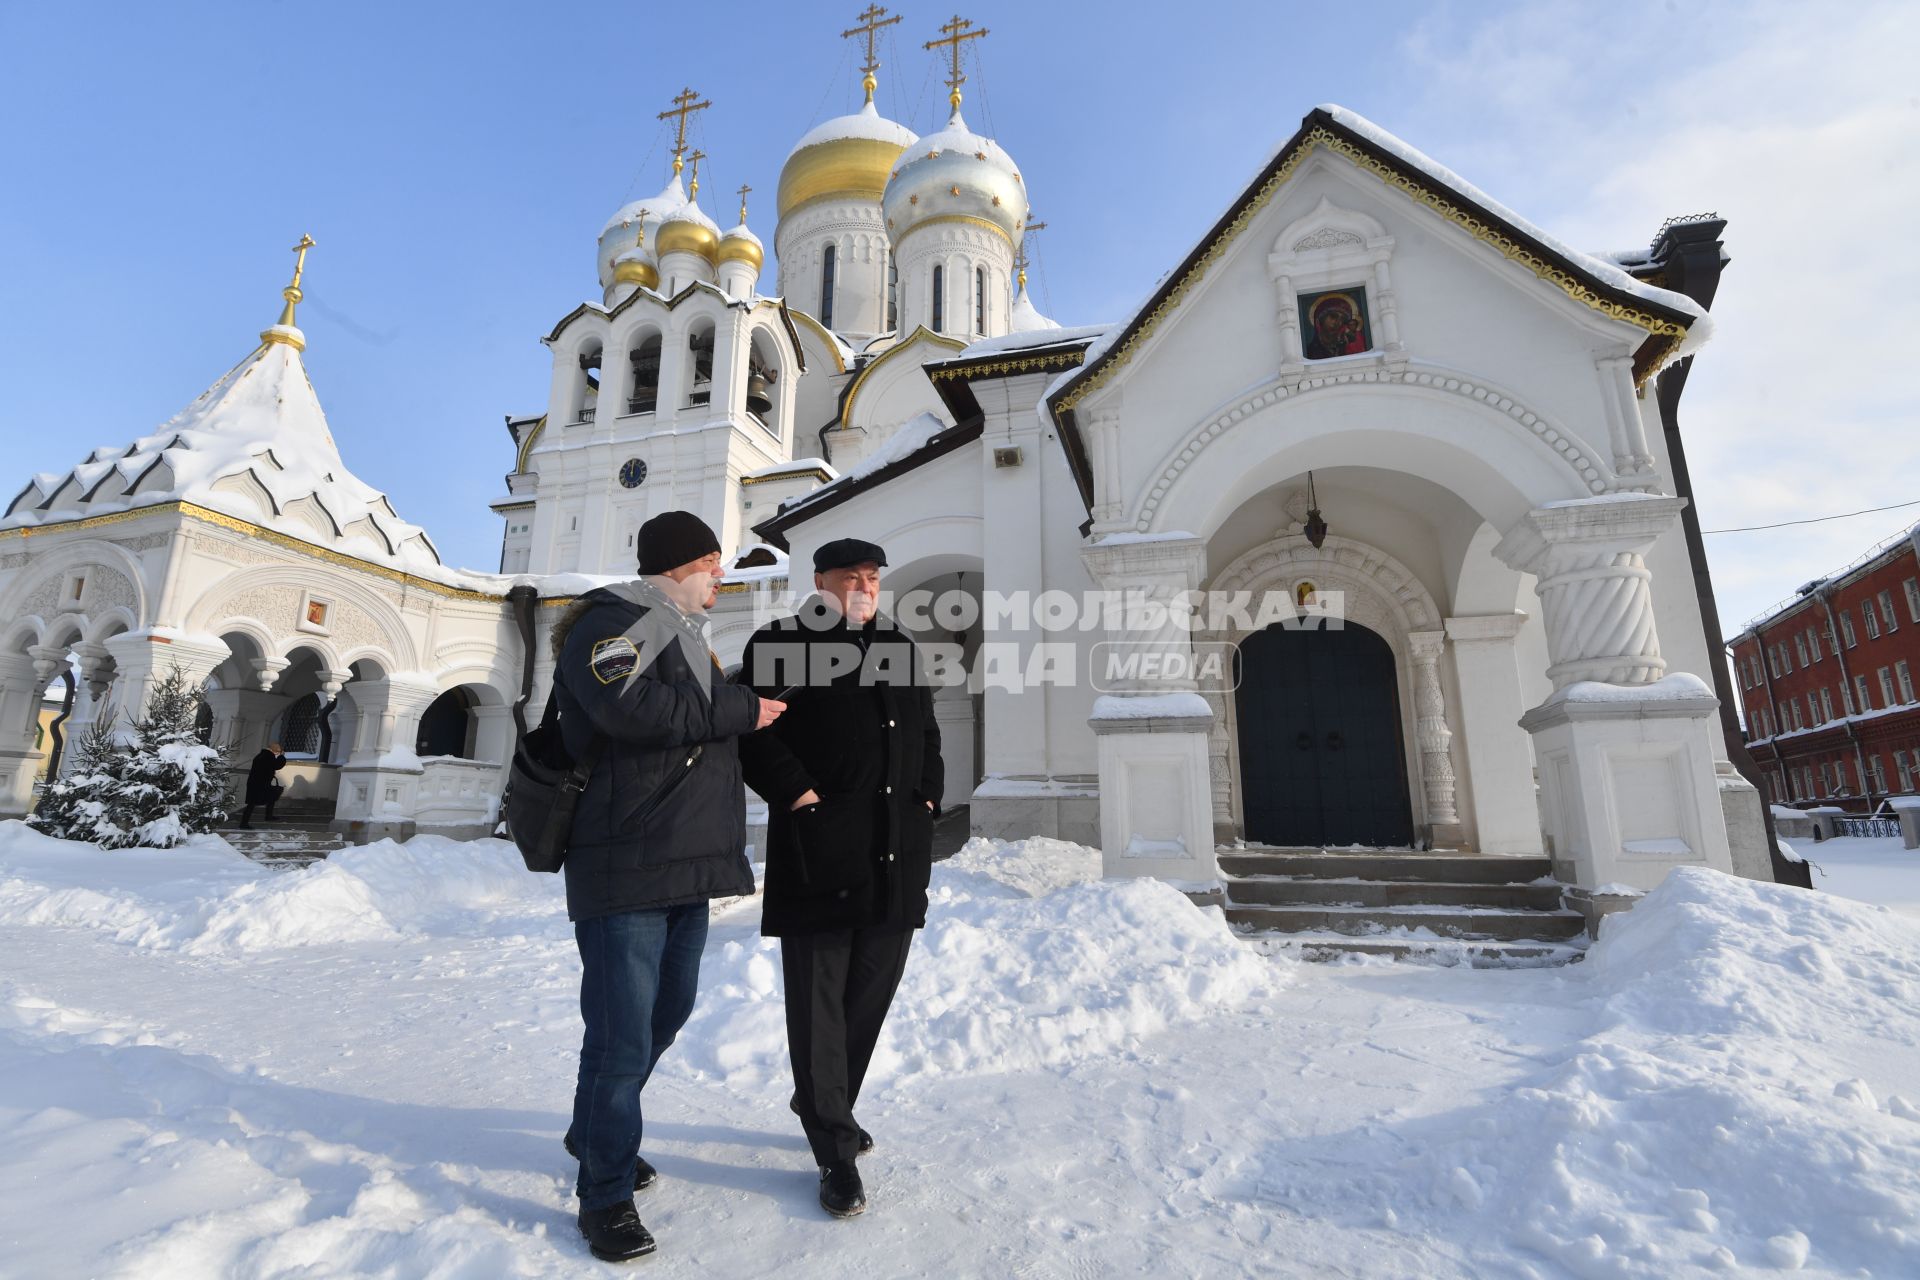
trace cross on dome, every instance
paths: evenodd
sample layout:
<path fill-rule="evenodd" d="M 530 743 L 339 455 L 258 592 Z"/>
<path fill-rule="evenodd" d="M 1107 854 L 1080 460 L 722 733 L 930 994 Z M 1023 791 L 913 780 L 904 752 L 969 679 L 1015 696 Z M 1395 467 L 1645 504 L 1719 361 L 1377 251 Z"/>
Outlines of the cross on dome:
<path fill-rule="evenodd" d="M 884 28 L 902 22 L 902 18 L 898 15 L 888 18 L 883 18 L 889 11 L 876 4 L 870 4 L 866 10 L 858 16 L 862 24 L 842 32 L 842 38 L 864 36 L 866 47 L 866 60 L 861 69 L 863 75 L 862 84 L 867 104 L 872 103 L 877 81 L 875 74 L 881 65 L 877 57 L 876 44 L 879 31 Z"/>
<path fill-rule="evenodd" d="M 946 34 L 943 38 L 925 42 L 924 49 L 931 50 L 945 46 L 950 52 L 950 75 L 946 82 L 950 90 L 949 100 L 953 110 L 957 115 L 963 98 L 959 87 L 967 81 L 962 69 L 963 42 L 984 37 L 988 34 L 988 29 L 968 30 L 974 24 L 956 14 L 951 21 L 942 25 L 940 30 Z"/>

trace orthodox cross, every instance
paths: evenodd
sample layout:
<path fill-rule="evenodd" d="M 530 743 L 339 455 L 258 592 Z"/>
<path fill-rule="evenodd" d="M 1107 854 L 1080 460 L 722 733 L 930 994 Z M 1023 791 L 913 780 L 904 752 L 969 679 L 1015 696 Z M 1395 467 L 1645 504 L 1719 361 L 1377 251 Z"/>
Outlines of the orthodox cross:
<path fill-rule="evenodd" d="M 282 291 L 284 302 L 283 311 L 276 323 L 276 327 L 295 328 L 295 305 L 302 300 L 303 294 L 300 285 L 304 269 L 304 260 L 308 250 L 317 244 L 310 235 L 303 233 L 300 242 L 293 247 L 296 257 L 296 266 L 290 283 Z"/>
<path fill-rule="evenodd" d="M 699 100 L 699 95 L 688 86 L 673 98 L 674 107 L 658 114 L 657 118 L 663 121 L 670 118 L 676 118 L 676 135 L 673 149 L 674 153 L 673 170 L 676 177 L 681 173 L 683 166 L 682 156 L 686 149 L 686 132 L 689 117 L 695 112 L 706 109 L 712 105 L 710 101 Z"/>
<path fill-rule="evenodd" d="M 961 102 L 960 86 L 966 79 L 961 69 L 963 50 L 963 42 L 988 35 L 988 29 L 967 30 L 973 26 L 971 21 L 956 15 L 951 21 L 941 26 L 940 30 L 946 34 L 944 38 L 926 42 L 923 48 L 931 50 L 944 46 L 949 48 L 950 62 L 950 75 L 947 81 L 950 91 L 950 103 L 957 113 Z"/>
<path fill-rule="evenodd" d="M 866 61 L 862 68 L 863 76 L 862 84 L 868 105 L 872 103 L 877 82 L 875 73 L 881 64 L 876 55 L 876 40 L 881 29 L 902 22 L 902 17 L 896 16 L 882 19 L 889 10 L 871 3 L 866 10 L 858 16 L 863 24 L 842 32 L 842 38 L 864 36 L 866 47 Z"/>
<path fill-rule="evenodd" d="M 750 185 L 744 184 L 737 191 L 740 198 L 739 221 L 741 225 L 745 225 L 747 218 L 747 203 L 746 198 L 752 189 Z"/>
<path fill-rule="evenodd" d="M 704 151 L 696 149 L 687 157 L 691 167 L 689 193 L 689 200 L 697 199 L 699 184 L 698 167 L 700 162 L 708 157 Z"/>
<path fill-rule="evenodd" d="M 1029 264 L 1028 249 L 1029 239 L 1034 233 L 1046 229 L 1048 223 L 1029 220 L 1025 225 L 1020 246 L 1016 253 L 1015 263 L 1019 288 L 1025 289 L 1027 279 L 1027 268 Z"/>

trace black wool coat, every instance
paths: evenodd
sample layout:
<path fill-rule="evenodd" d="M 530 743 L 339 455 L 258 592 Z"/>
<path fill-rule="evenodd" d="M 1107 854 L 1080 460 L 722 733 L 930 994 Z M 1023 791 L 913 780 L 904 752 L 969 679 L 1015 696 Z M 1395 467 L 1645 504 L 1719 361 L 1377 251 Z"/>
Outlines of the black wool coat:
<path fill-rule="evenodd" d="M 286 764 L 286 757 L 263 747 L 256 755 L 250 764 L 245 793 L 244 803 L 248 805 L 260 805 L 270 803 L 275 799 L 274 774 Z"/>
<path fill-rule="evenodd" d="M 563 867 L 570 920 L 577 920 L 753 893 L 755 883 L 746 855 L 742 781 L 736 742 L 758 722 L 758 699 L 750 690 L 726 681 L 697 624 L 645 581 L 591 591 L 556 628 L 555 691 L 563 740 L 573 758 L 582 759 L 596 733 L 606 740 L 602 753 L 578 802 Z"/>
<path fill-rule="evenodd" d="M 767 801 L 769 812 L 762 915 L 763 935 L 783 936 L 871 926 L 923 927 L 932 852 L 932 823 L 942 796 L 943 770 L 931 691 L 921 659 L 909 638 L 888 619 L 878 618 L 857 629 L 816 596 L 805 602 L 795 617 L 780 619 L 757 631 L 746 647 L 738 679 L 759 694 L 784 699 L 789 707 L 771 726 L 740 740 L 746 784 Z M 792 803 L 811 789 L 822 799 L 795 813 Z"/>

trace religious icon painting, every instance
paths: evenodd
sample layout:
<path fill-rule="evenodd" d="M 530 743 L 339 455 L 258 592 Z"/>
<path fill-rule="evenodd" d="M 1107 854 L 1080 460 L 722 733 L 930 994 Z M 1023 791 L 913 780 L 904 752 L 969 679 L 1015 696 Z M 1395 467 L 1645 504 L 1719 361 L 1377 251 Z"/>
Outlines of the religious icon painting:
<path fill-rule="evenodd" d="M 327 634 L 330 609 L 330 602 L 308 595 L 303 598 L 299 614 L 296 619 L 296 629 L 312 633 Z"/>
<path fill-rule="evenodd" d="M 1372 336 L 1365 289 L 1361 286 L 1344 289 L 1301 294 L 1298 301 L 1305 359 L 1317 360 L 1367 352 L 1372 349 Z"/>

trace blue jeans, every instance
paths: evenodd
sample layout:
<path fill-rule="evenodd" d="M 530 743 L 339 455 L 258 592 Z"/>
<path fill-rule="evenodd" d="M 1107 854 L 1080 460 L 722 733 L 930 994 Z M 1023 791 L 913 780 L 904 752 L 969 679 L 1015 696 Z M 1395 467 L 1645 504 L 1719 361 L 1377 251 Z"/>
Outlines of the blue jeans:
<path fill-rule="evenodd" d="M 642 1131 L 640 1094 L 655 1065 L 691 1014 L 696 994 L 699 965 L 708 930 L 708 903 L 627 912 L 578 922 L 574 928 L 582 962 L 581 1013 L 585 1025 L 570 1138 L 581 1159 L 576 1191 L 584 1210 L 601 1209 L 630 1199 Z"/>

